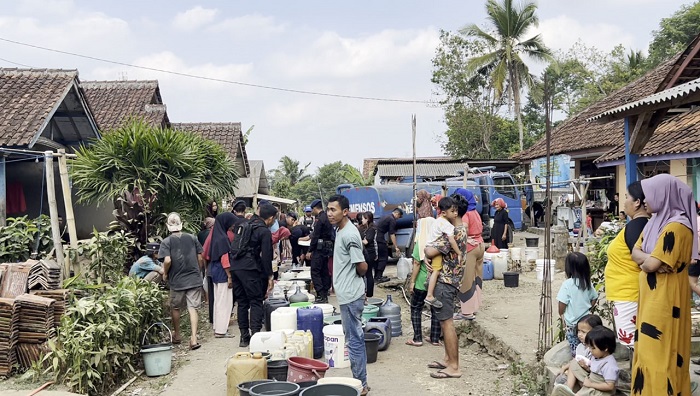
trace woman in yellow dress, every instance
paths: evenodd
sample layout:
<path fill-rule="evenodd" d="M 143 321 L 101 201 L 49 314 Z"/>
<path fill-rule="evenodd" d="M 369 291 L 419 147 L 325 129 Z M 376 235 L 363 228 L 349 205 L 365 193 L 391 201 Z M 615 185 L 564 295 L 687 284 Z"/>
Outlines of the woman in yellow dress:
<path fill-rule="evenodd" d="M 640 265 L 639 286 L 639 305 L 636 325 L 635 350 L 632 368 L 631 395 L 667 395 L 691 396 L 689 375 L 691 326 L 690 321 L 690 292 L 687 269 L 692 259 L 698 258 L 698 241 L 693 230 L 697 229 L 692 190 L 676 178 L 667 174 L 662 174 L 642 181 L 647 212 L 653 215 L 647 224 L 632 253 L 633 260 Z"/>

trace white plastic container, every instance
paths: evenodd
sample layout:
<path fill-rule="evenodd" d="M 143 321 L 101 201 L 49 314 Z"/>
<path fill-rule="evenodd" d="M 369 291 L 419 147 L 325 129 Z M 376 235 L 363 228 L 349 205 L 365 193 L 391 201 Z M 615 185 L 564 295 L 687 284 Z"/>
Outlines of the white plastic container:
<path fill-rule="evenodd" d="M 536 262 L 536 269 L 537 279 L 539 280 L 543 280 L 544 278 L 544 270 L 545 262 L 549 261 L 550 271 L 550 280 L 554 280 L 554 274 L 556 270 L 555 265 L 556 261 L 552 259 L 548 260 L 544 259 L 537 259 Z"/>
<path fill-rule="evenodd" d="M 293 331 L 297 330 L 297 307 L 280 307 L 271 313 L 271 331 L 289 330 Z"/>
<path fill-rule="evenodd" d="M 501 252 L 494 254 L 492 261 L 494 268 L 494 279 L 503 279 L 503 273 L 508 271 L 508 263 L 507 254 L 502 252 L 506 251 L 501 249 Z"/>
<path fill-rule="evenodd" d="M 510 251 L 510 259 L 513 261 L 519 261 L 523 259 L 522 254 L 524 253 L 523 252 L 522 248 L 511 248 Z"/>
<path fill-rule="evenodd" d="M 251 353 L 256 352 L 271 352 L 283 347 L 286 341 L 286 335 L 281 331 L 272 331 L 268 332 L 258 332 L 252 336 L 250 341 L 249 350 Z"/>
<path fill-rule="evenodd" d="M 315 304 L 312 306 L 321 308 L 323 310 L 323 314 L 324 318 L 331 316 L 332 316 L 335 310 L 334 306 L 331 304 Z"/>
<path fill-rule="evenodd" d="M 340 384 L 349 386 L 355 388 L 359 392 L 363 391 L 362 381 L 353 378 L 343 377 L 325 377 L 319 379 L 317 383 L 319 384 Z"/>
<path fill-rule="evenodd" d="M 525 248 L 524 253 L 524 259 L 527 264 L 531 261 L 535 261 L 538 259 L 539 255 L 539 248 L 535 247 L 528 247 L 530 248 Z"/>
<path fill-rule="evenodd" d="M 326 362 L 329 364 L 330 368 L 345 368 L 350 366 L 349 354 L 346 346 L 345 345 L 345 339 L 342 325 L 328 325 L 323 328 L 324 340 L 324 353 Z"/>
<path fill-rule="evenodd" d="M 400 280 L 404 280 L 408 277 L 411 272 L 412 266 L 412 261 L 407 258 L 402 256 L 397 263 L 397 278 Z"/>

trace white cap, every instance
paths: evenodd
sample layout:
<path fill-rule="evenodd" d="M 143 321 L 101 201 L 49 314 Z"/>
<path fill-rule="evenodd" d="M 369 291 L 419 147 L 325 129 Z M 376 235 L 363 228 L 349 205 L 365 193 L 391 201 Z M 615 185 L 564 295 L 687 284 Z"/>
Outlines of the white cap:
<path fill-rule="evenodd" d="M 182 230 L 182 222 L 180 217 L 178 213 L 173 212 L 168 215 L 167 222 L 167 226 L 169 231 L 172 232 L 177 232 Z"/>

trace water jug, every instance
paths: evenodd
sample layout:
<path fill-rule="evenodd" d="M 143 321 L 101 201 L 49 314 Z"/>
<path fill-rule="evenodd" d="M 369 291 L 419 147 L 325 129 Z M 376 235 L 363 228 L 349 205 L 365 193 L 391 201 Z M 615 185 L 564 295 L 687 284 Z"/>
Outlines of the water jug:
<path fill-rule="evenodd" d="M 280 348 L 285 344 L 287 336 L 281 331 L 271 331 L 269 332 L 258 332 L 251 337 L 249 348 L 251 353 L 260 352 L 271 352 Z"/>
<path fill-rule="evenodd" d="M 239 352 L 228 360 L 227 365 L 227 396 L 240 396 L 238 385 L 243 382 L 267 379 L 267 360 L 263 358 L 261 353 L 252 354 L 245 352 Z"/>
<path fill-rule="evenodd" d="M 308 302 L 308 296 L 304 293 L 302 292 L 301 288 L 298 284 L 296 287 L 296 292 L 290 296 L 289 297 L 289 302 L 292 303 L 304 302 Z"/>
<path fill-rule="evenodd" d="M 494 271 L 494 279 L 503 279 L 503 273 L 508 271 L 508 262 L 506 254 L 504 254 L 505 250 L 501 250 L 501 252 L 495 254 L 495 256 L 492 260 Z"/>
<path fill-rule="evenodd" d="M 271 313 L 271 331 L 284 330 L 289 330 L 293 331 L 297 329 L 297 308 L 291 307 L 280 307 Z"/>
<path fill-rule="evenodd" d="M 288 307 L 289 303 L 283 298 L 280 299 L 276 298 L 272 298 L 264 301 L 265 321 L 265 327 L 266 331 L 271 331 L 271 313 L 277 309 L 281 307 Z"/>
<path fill-rule="evenodd" d="M 365 333 L 371 333 L 379 335 L 382 338 L 380 338 L 378 350 L 381 351 L 388 349 L 391 341 L 392 335 L 391 322 L 389 318 L 383 317 L 375 317 L 368 320 L 364 330 Z"/>
<path fill-rule="evenodd" d="M 405 280 L 411 272 L 412 268 L 412 261 L 407 258 L 403 256 L 397 261 L 397 278 L 400 280 Z"/>
<path fill-rule="evenodd" d="M 491 259 L 484 259 L 483 264 L 483 280 L 492 280 L 494 277 L 494 267 L 492 262 Z"/>
<path fill-rule="evenodd" d="M 394 303 L 391 295 L 387 295 L 385 303 L 380 306 L 379 312 L 379 316 L 384 317 L 390 319 L 392 331 L 392 337 L 402 336 L 401 311 L 400 306 Z"/>
<path fill-rule="evenodd" d="M 324 348 L 323 333 L 323 309 L 316 307 L 307 307 L 305 308 L 301 308 L 297 310 L 297 328 L 300 330 L 310 330 L 313 336 L 313 351 L 314 359 L 318 359 L 322 357 Z"/>

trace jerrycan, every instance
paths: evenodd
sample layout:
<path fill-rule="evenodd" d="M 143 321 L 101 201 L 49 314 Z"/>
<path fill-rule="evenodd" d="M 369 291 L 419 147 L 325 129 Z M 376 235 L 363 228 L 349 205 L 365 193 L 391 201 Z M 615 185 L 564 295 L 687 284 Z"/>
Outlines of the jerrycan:
<path fill-rule="evenodd" d="M 252 354 L 247 352 L 239 352 L 229 359 L 227 363 L 227 396 L 240 396 L 238 385 L 243 382 L 267 379 L 267 360 L 263 357 L 261 353 L 256 353 Z"/>

